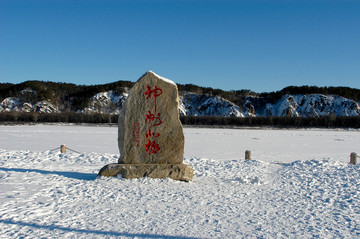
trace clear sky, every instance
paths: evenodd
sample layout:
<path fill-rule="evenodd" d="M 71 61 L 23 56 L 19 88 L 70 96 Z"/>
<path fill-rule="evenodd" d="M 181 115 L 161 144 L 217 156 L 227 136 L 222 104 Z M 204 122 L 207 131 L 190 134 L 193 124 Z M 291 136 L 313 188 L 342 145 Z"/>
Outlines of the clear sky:
<path fill-rule="evenodd" d="M 305 0 L 254 0 L 250 1 L 210 0 L 129 0 L 125 1 L 105 0 L 0 0 L 0 82 L 18 83 L 29 80 L 49 81 L 91 85 L 109 83 L 121 80 L 136 81 L 147 69 L 181 84 L 191 83 L 202 86 L 231 90 L 248 89 L 258 92 L 276 91 L 290 85 L 345 86 L 360 88 L 360 1 L 342 0 L 309 1 Z"/>

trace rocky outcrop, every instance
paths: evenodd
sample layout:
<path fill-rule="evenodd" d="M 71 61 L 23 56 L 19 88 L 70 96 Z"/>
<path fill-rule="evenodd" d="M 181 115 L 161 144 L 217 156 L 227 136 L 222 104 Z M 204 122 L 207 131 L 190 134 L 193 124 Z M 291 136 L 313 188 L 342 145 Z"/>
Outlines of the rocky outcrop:
<path fill-rule="evenodd" d="M 134 178 L 138 178 L 146 176 L 157 178 L 161 178 L 170 177 L 178 180 L 191 181 L 192 177 L 192 166 L 183 164 L 184 154 L 184 137 L 182 125 L 179 116 L 179 98 L 176 84 L 169 80 L 159 76 L 149 71 L 139 79 L 130 91 L 119 117 L 118 130 L 118 142 L 120 153 L 119 163 L 104 167 L 98 175 L 107 176 L 120 173 L 123 177 Z"/>
<path fill-rule="evenodd" d="M 50 113 L 56 113 L 60 112 L 56 106 L 50 102 L 45 100 L 33 104 L 26 102 L 19 98 L 13 97 L 6 97 L 0 104 L 0 112 L 13 112 L 11 111 L 20 112 L 29 112 Z"/>
<path fill-rule="evenodd" d="M 229 101 L 218 96 L 201 95 L 193 93 L 186 92 L 180 99 L 181 103 L 180 104 L 180 113 L 185 116 L 187 115 L 200 116 L 219 116 L 226 117 L 230 116 L 235 117 L 241 117 L 245 116 L 241 112 L 240 107 Z"/>
<path fill-rule="evenodd" d="M 183 164 L 123 164 L 116 163 L 107 165 L 101 169 L 98 175 L 103 176 L 109 177 L 114 176 L 121 176 L 122 178 L 129 179 L 140 178 L 144 177 L 157 178 L 161 179 L 162 178 L 170 178 L 174 180 L 184 181 L 187 182 L 192 181 L 193 177 L 193 170 L 191 166 Z"/>
<path fill-rule="evenodd" d="M 183 129 L 179 117 L 178 107 L 179 103 L 178 93 L 176 84 L 157 75 L 150 71 L 141 77 L 131 90 L 122 110 L 119 119 L 119 149 L 121 153 L 120 163 L 128 164 L 145 163 L 166 163 L 173 164 L 182 163 L 184 155 L 184 140 Z"/>
<path fill-rule="evenodd" d="M 286 116 L 299 117 L 305 117 L 309 116 L 313 117 L 334 115 L 337 116 L 360 116 L 360 108 L 359 103 L 352 100 L 347 99 L 343 97 L 331 95 L 314 94 L 304 95 L 292 95 L 286 94 L 280 99 L 274 103 L 266 102 L 266 100 L 262 98 L 256 97 L 247 97 L 247 104 L 254 106 L 255 110 L 257 116 L 278 116 L 282 117 Z"/>
<path fill-rule="evenodd" d="M 106 92 L 101 92 L 91 97 L 88 104 L 83 110 L 79 111 L 81 113 L 98 113 L 115 114 L 119 114 L 123 104 L 125 101 L 128 95 L 129 94 L 125 92 L 121 93 L 117 93 L 113 91 L 110 91 Z"/>

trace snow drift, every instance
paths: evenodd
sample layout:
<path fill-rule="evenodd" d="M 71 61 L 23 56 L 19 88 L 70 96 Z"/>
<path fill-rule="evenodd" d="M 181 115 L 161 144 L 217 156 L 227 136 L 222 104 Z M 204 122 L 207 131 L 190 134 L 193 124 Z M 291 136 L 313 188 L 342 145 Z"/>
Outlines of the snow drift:
<path fill-rule="evenodd" d="M 357 238 L 360 234 L 360 166 L 337 160 L 345 155 L 348 162 L 348 154 L 339 156 L 339 152 L 357 148 L 359 144 L 358 130 L 265 130 L 195 129 L 184 129 L 187 141 L 185 162 L 194 165 L 194 180 L 190 184 L 169 179 L 162 180 L 146 178 L 130 180 L 119 178 L 96 178 L 98 171 L 105 164 L 116 162 L 120 156 L 116 153 L 95 153 L 102 150 L 111 151 L 112 143 L 116 149 L 116 129 L 111 127 L 59 126 L 36 125 L 32 126 L 2 126 L 0 137 L 2 143 L 0 151 L 0 236 L 6 238 L 214 238 Z M 82 152 L 61 154 L 56 150 L 38 150 L 64 142 Z M 252 148 L 255 160 L 245 161 L 237 149 Z M 275 161 L 290 158 L 291 162 L 279 164 Z M 33 150 L 20 150 L 25 148 Z"/>
<path fill-rule="evenodd" d="M 256 161 L 232 160 L 222 161 L 200 158 L 185 158 L 186 163 L 194 165 L 194 180 L 191 184 L 167 179 L 161 180 L 148 178 L 129 180 L 118 178 L 96 178 L 97 170 L 103 165 L 117 160 L 117 155 L 89 153 L 80 155 L 71 153 L 65 155 L 49 152 L 12 151 L 0 150 L 0 188 L 0 212 L 1 235 L 9 238 L 34 237 L 118 238 L 230 238 L 261 237 L 272 238 L 287 237 L 354 238 L 360 236 L 360 198 L 359 167 L 328 159 L 295 162 L 290 164 L 280 165 Z"/>

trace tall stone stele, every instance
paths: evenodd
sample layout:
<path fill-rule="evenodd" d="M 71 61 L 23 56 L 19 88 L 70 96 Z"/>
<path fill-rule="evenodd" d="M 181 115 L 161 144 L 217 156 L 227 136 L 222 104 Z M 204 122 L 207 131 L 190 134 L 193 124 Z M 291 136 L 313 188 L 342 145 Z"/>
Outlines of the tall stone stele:
<path fill-rule="evenodd" d="M 99 176 L 116 176 L 120 174 L 123 178 L 141 178 L 146 176 L 154 178 L 164 178 L 168 177 L 176 180 L 187 181 L 191 181 L 193 177 L 193 171 L 192 166 L 183 164 L 184 154 L 184 137 L 182 125 L 179 116 L 179 99 L 177 87 L 175 83 L 158 75 L 151 71 L 147 71 L 136 83 L 130 91 L 119 117 L 118 130 L 118 142 L 120 153 L 120 157 L 118 163 L 110 164 L 103 167 L 99 172 Z"/>

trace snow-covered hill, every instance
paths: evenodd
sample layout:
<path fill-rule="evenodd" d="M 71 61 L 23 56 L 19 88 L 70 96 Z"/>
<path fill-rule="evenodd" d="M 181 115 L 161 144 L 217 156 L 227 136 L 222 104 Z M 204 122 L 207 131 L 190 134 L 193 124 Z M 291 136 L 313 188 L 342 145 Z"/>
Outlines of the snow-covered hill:
<path fill-rule="evenodd" d="M 180 101 L 179 110 L 181 115 L 188 116 L 211 116 L 234 117 L 269 116 L 290 116 L 294 117 L 319 116 L 327 116 L 331 115 L 338 116 L 360 116 L 360 110 L 359 102 L 334 95 L 312 94 L 295 94 L 293 95 L 287 94 L 275 102 L 272 102 L 266 98 L 251 96 L 246 96 L 243 105 L 237 105 L 230 101 L 218 96 L 188 92 L 180 92 Z M 30 89 L 25 89 L 19 92 L 18 97 L 6 97 L 0 104 L 0 112 L 8 112 L 13 111 L 50 113 L 59 112 L 65 108 L 61 103 L 44 100 L 34 103 L 33 96 L 36 96 L 36 92 Z M 87 104 L 83 109 L 79 109 L 78 112 L 83 113 L 97 113 L 118 114 L 128 94 L 127 92 L 117 93 L 111 90 L 106 92 L 100 92 L 89 98 Z"/>
<path fill-rule="evenodd" d="M 90 101 L 88 105 L 84 109 L 79 112 L 84 113 L 100 113 L 115 114 L 119 114 L 120 110 L 121 110 L 122 106 L 128 95 L 128 93 L 124 93 L 118 94 L 112 91 L 107 91 L 109 92 L 101 92 L 97 94 L 90 98 Z"/>
<path fill-rule="evenodd" d="M 219 96 L 204 95 L 188 92 L 184 92 L 180 99 L 179 110 L 181 115 L 188 116 L 212 116 L 235 117 L 258 116 L 292 116 L 297 117 L 316 116 L 327 116 L 331 115 L 340 116 L 360 116 L 360 107 L 358 102 L 338 96 L 317 94 L 301 95 L 286 95 L 274 103 L 267 102 L 266 99 L 258 97 L 247 97 L 245 103 L 239 106 Z M 91 97 L 90 102 L 86 108 L 80 112 L 86 113 L 95 112 L 117 114 L 121 108 L 123 103 L 126 99 L 128 93 L 116 94 L 112 91 L 95 94 L 97 95 Z"/>
<path fill-rule="evenodd" d="M 22 99 L 14 97 L 8 97 L 3 100 L 0 105 L 0 112 L 9 112 L 13 111 L 20 112 L 29 112 L 50 113 L 56 113 L 60 112 L 58 109 L 58 107 L 54 105 L 50 102 L 45 100 L 32 104 L 28 102 L 24 102 Z"/>
<path fill-rule="evenodd" d="M 49 101 L 51 100 L 46 100 L 34 101 L 37 95 L 37 92 L 29 88 L 26 88 L 17 93 L 18 97 L 8 97 L 3 100 L 0 104 L 0 112 L 9 112 L 13 111 L 20 112 L 29 112 L 50 113 L 56 113 L 60 112 L 57 105 Z"/>
<path fill-rule="evenodd" d="M 287 94 L 273 104 L 267 102 L 263 99 L 258 97 L 248 97 L 244 108 L 247 109 L 250 107 L 254 109 L 257 116 L 303 116 L 301 117 L 310 116 L 326 116 L 330 115 L 341 116 L 360 116 L 360 107 L 358 102 L 338 96 L 317 94 L 301 95 L 291 95 Z"/>
<path fill-rule="evenodd" d="M 216 116 L 223 116 L 227 117 L 230 116 L 241 117 L 245 116 L 241 112 L 240 108 L 236 105 L 229 101 L 218 96 L 198 95 L 200 94 L 190 93 L 186 92 L 183 96 L 180 97 L 180 112 L 182 115 L 205 116 L 205 115 Z"/>

